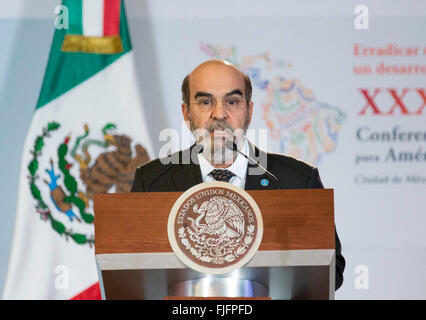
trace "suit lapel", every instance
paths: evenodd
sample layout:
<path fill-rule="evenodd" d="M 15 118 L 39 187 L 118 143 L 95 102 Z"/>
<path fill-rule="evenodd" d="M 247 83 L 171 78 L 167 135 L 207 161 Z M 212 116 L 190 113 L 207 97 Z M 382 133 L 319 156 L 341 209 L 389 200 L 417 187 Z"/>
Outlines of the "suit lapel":
<path fill-rule="evenodd" d="M 192 149 L 193 151 L 195 144 L 188 149 L 182 152 L 182 159 L 180 159 L 181 163 L 184 163 L 184 160 L 190 160 L 189 164 L 180 164 L 178 170 L 172 175 L 172 179 L 176 187 L 177 191 L 185 191 L 195 185 L 203 182 L 201 174 L 200 166 L 192 161 L 191 154 Z M 197 155 L 194 153 L 194 158 Z"/>
<path fill-rule="evenodd" d="M 267 174 L 263 171 L 260 175 L 250 174 L 250 168 L 257 170 L 255 171 L 262 170 L 258 166 L 254 164 L 249 161 L 246 177 L 245 190 L 264 190 L 277 189 L 279 188 L 276 182 Z M 268 154 L 254 146 L 249 142 L 249 151 L 250 157 L 256 160 L 260 157 L 267 157 Z M 269 172 L 272 165 L 268 160 L 266 168 Z"/>

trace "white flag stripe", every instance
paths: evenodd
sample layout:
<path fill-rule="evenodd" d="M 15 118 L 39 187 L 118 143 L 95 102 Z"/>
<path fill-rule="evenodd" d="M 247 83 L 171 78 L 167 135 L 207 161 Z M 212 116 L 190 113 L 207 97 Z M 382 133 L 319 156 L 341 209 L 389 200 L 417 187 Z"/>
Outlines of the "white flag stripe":
<path fill-rule="evenodd" d="M 94 36 L 99 37 L 103 36 L 104 14 L 104 0 L 82 0 L 83 7 L 82 12 L 82 16 L 83 36 Z"/>

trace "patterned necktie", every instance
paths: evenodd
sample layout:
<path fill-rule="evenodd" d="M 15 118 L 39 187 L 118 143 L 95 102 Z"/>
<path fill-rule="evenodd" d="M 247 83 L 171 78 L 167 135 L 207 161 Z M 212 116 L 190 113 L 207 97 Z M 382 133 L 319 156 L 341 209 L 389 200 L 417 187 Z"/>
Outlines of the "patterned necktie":
<path fill-rule="evenodd" d="M 210 171 L 210 174 L 214 179 L 218 181 L 229 182 L 229 181 L 235 174 L 230 171 L 226 170 L 222 170 L 217 169 Z"/>

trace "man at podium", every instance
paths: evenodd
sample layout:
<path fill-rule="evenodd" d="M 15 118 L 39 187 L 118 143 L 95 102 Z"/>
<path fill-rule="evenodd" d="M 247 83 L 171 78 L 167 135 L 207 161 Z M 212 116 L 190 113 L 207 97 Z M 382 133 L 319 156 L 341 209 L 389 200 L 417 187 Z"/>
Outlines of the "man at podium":
<path fill-rule="evenodd" d="M 151 192 L 184 191 L 199 183 L 213 181 L 224 181 L 246 190 L 289 189 L 303 189 L 324 188 L 317 169 L 306 163 L 285 155 L 265 152 L 250 143 L 245 136 L 251 121 L 253 112 L 253 102 L 251 101 L 252 87 L 249 77 L 238 70 L 235 66 L 221 60 L 210 60 L 196 67 L 182 82 L 182 114 L 197 142 L 188 149 L 180 151 L 167 157 L 151 161 L 137 168 L 131 190 L 133 192 Z M 335 236 L 336 262 L 336 277 L 335 286 L 336 290 L 342 285 L 345 260 L 341 253 L 341 244 L 336 231 Z"/>

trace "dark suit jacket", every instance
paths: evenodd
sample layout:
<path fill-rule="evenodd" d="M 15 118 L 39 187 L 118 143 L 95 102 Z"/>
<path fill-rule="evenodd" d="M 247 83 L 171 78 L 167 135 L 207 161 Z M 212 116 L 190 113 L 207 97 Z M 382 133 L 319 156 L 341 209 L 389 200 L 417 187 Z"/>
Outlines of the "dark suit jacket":
<path fill-rule="evenodd" d="M 137 168 L 131 192 L 156 192 L 179 191 L 185 191 L 195 185 L 203 182 L 199 165 L 189 160 L 192 151 L 192 159 L 196 159 L 198 153 L 197 146 L 193 145 L 191 148 L 181 151 L 162 159 L 157 159 L 149 162 Z M 324 188 L 317 169 L 306 163 L 281 154 L 265 153 L 249 143 L 250 156 L 255 159 L 261 155 L 267 157 L 267 170 L 276 176 L 282 189 L 305 189 Z M 245 186 L 245 190 L 272 189 L 279 189 L 278 184 L 265 173 L 260 175 L 251 175 L 247 174 Z M 345 260 L 341 253 L 341 244 L 336 231 L 335 234 L 336 264 L 336 273 L 335 286 L 336 290 L 343 284 L 343 273 L 345 266 Z M 261 180 L 265 178 L 269 180 L 269 185 L 265 186 L 260 185 Z M 249 162 L 249 168 L 256 165 Z M 171 163 L 171 159 L 175 160 Z"/>

